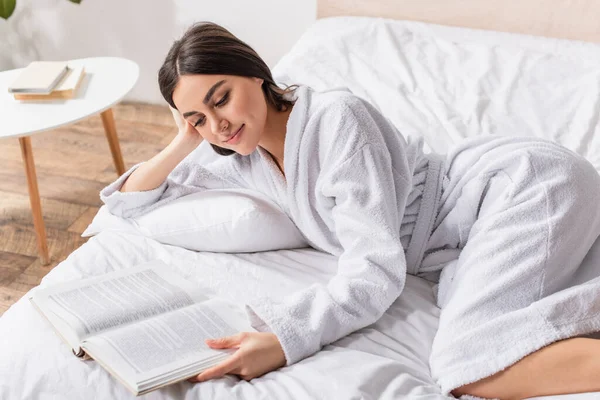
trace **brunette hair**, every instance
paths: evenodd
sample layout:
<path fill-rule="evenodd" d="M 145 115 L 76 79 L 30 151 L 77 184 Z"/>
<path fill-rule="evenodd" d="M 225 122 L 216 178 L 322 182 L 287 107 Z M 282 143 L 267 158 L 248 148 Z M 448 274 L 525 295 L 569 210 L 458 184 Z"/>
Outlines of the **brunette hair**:
<path fill-rule="evenodd" d="M 285 95 L 294 91 L 296 87 L 290 86 L 284 89 L 277 86 L 267 65 L 251 47 L 239 39 L 226 29 L 214 23 L 208 22 L 200 22 L 194 24 L 185 32 L 181 38 L 173 43 L 158 73 L 158 81 L 161 93 L 164 98 L 170 106 L 176 109 L 173 99 L 173 93 L 180 76 L 196 74 L 217 74 L 259 78 L 263 80 L 262 89 L 266 101 L 279 111 L 284 111 L 293 105 L 293 101 L 288 99 Z M 225 156 L 236 154 L 233 150 L 226 149 L 210 144 L 218 154 Z"/>

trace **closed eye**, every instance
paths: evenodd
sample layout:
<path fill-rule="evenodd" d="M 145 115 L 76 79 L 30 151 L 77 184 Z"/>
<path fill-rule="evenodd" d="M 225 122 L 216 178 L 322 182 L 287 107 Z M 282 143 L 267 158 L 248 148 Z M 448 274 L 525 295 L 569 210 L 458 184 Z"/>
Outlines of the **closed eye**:
<path fill-rule="evenodd" d="M 226 104 L 229 98 L 230 92 L 226 92 L 220 100 L 216 103 L 215 104 L 216 107 L 220 107 Z M 205 124 L 204 123 L 205 117 L 200 117 L 193 126 L 196 127 L 199 125 Z"/>
<path fill-rule="evenodd" d="M 199 118 L 193 126 L 196 127 L 200 124 L 202 123 L 203 124 L 205 118 L 204 117 L 200 117 L 202 118 Z"/>
<path fill-rule="evenodd" d="M 217 107 L 219 107 L 223 105 L 228 101 L 229 97 L 229 92 L 226 92 L 222 98 L 214 105 Z"/>

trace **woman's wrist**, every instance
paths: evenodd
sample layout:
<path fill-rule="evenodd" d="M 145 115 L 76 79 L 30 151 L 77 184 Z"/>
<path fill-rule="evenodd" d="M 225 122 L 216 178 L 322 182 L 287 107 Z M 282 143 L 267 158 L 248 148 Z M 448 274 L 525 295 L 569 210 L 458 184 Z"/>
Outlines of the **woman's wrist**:
<path fill-rule="evenodd" d="M 197 138 L 191 138 L 179 132 L 167 147 L 165 150 L 174 155 L 176 158 L 180 157 L 180 161 L 184 159 L 188 155 L 196 149 L 202 142 L 202 137 L 199 141 Z"/>
<path fill-rule="evenodd" d="M 163 150 L 138 168 L 124 183 L 121 189 L 122 192 L 131 191 L 144 191 L 153 189 L 159 186 L 180 162 L 181 163 L 198 145 L 190 141 L 178 134 Z"/>

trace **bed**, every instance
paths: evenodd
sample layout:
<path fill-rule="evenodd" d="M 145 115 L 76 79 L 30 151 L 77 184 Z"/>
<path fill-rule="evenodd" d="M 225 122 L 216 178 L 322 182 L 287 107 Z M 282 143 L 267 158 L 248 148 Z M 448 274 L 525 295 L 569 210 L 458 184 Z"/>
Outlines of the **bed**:
<path fill-rule="evenodd" d="M 555 2 L 553 12 L 546 7 L 540 16 L 530 13 L 541 1 L 507 2 L 495 17 L 476 1 L 443 2 L 374 1 L 368 2 L 320 1 L 318 8 L 320 17 L 274 68 L 275 79 L 286 84 L 303 83 L 320 90 L 343 86 L 372 103 L 407 135 L 424 135 L 427 150 L 442 153 L 463 137 L 488 134 L 527 135 L 550 138 L 588 158 L 600 172 L 600 43 L 600 35 L 592 20 L 592 1 Z M 410 275 L 402 294 L 378 322 L 341 339 L 303 361 L 247 383 L 231 376 L 200 384 L 182 382 L 141 397 L 151 399 L 446 399 L 429 374 L 428 359 L 440 312 L 435 303 L 435 284 Z M 39 286 L 98 275 L 155 259 L 163 260 L 173 271 L 230 300 L 243 303 L 266 292 L 278 297 L 317 282 L 324 282 L 336 272 L 336 258 L 310 248 L 235 254 L 191 251 L 130 232 L 101 231 L 46 275 Z M 78 360 L 30 304 L 26 295 L 7 310 L 0 320 L 0 399 L 127 399 L 133 396 L 97 364 Z M 600 397 L 600 393 L 539 397 L 546 399 L 590 399 Z M 457 6 L 470 10 L 467 16 L 453 11 Z M 505 25 L 512 33 L 474 28 L 499 29 Z M 590 41 L 564 40 L 553 36 Z"/>

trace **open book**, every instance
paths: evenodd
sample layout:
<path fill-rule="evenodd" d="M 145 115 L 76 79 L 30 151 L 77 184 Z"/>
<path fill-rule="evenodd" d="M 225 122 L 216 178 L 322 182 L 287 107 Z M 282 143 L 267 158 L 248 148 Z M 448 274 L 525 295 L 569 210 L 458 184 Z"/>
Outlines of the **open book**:
<path fill-rule="evenodd" d="M 243 310 L 234 304 L 202 293 L 199 287 L 177 276 L 160 261 L 153 261 L 135 267 L 84 280 L 63 283 L 47 288 L 39 288 L 33 291 L 30 300 L 70 347 L 75 355 L 84 359 L 94 359 L 137 396 L 169 384 L 189 378 L 227 358 L 234 350 L 214 350 L 205 345 L 205 339 L 232 335 L 244 331 L 253 331 Z"/>

